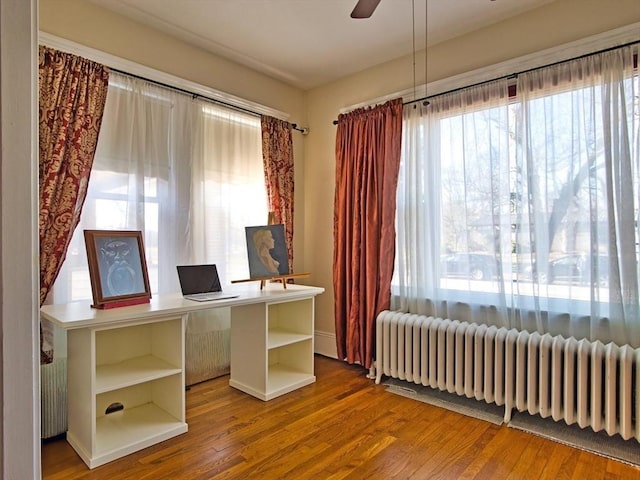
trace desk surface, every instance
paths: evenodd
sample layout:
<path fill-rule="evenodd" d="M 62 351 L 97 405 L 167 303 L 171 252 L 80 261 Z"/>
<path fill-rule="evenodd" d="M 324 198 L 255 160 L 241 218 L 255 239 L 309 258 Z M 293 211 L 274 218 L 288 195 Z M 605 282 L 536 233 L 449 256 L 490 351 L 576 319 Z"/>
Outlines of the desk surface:
<path fill-rule="evenodd" d="M 91 301 L 74 302 L 66 304 L 43 305 L 40 310 L 41 316 L 64 329 L 71 329 L 115 325 L 173 315 L 180 315 L 191 312 L 216 308 L 228 307 L 267 302 L 281 302 L 314 296 L 324 292 L 324 288 L 291 284 L 285 289 L 280 282 L 269 284 L 261 291 L 259 282 L 251 284 L 233 285 L 224 288 L 225 293 L 231 293 L 239 297 L 228 299 L 203 302 L 198 302 L 184 299 L 180 293 L 157 295 L 151 298 L 150 303 L 109 309 L 96 309 L 91 307 Z"/>

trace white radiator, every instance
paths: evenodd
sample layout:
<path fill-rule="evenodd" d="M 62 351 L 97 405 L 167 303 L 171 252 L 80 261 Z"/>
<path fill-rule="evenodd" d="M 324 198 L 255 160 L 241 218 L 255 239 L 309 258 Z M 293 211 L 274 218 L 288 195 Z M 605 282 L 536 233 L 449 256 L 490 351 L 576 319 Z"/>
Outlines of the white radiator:
<path fill-rule="evenodd" d="M 510 422 L 512 409 L 564 421 L 570 425 L 576 423 L 582 428 L 589 427 L 597 432 L 604 430 L 609 435 L 619 434 L 625 441 L 634 438 L 640 443 L 640 348 L 575 339 L 477 324 L 384 310 L 378 316 L 376 322 L 376 384 L 385 375 L 505 407 L 505 421 Z"/>
<path fill-rule="evenodd" d="M 52 364 L 40 365 L 41 397 L 41 438 L 46 439 L 65 433 L 67 430 L 67 357 L 55 358 Z"/>

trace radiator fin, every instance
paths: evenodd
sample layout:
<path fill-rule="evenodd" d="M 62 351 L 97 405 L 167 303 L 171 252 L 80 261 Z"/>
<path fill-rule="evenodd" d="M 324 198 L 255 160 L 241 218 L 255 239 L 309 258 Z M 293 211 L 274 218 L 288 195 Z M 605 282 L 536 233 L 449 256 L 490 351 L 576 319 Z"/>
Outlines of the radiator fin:
<path fill-rule="evenodd" d="M 634 438 L 640 443 L 640 349 L 597 341 L 529 332 L 392 311 L 382 311 L 376 319 L 376 382 L 380 383 L 383 375 L 403 380 L 505 407 L 505 421 L 509 423 L 513 409 L 597 431 L 604 431 L 610 436 L 618 434 L 625 440 Z"/>
<path fill-rule="evenodd" d="M 41 438 L 45 439 L 54 437 L 62 434 L 67 431 L 67 357 L 60 357 L 55 359 L 52 363 L 40 366 L 41 398 Z"/>

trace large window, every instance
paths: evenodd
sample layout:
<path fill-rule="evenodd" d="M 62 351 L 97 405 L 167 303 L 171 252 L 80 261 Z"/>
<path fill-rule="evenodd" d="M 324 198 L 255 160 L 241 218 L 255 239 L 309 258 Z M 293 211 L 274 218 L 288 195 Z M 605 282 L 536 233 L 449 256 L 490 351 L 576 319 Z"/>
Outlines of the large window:
<path fill-rule="evenodd" d="M 405 106 L 402 162 L 398 193 L 398 253 L 394 283 L 397 308 L 519 328 L 640 345 L 640 328 L 638 296 L 638 228 L 640 149 L 640 83 L 635 62 L 637 47 L 629 47 L 518 75 L 517 81 L 501 80 L 431 99 L 429 105 Z"/>
<path fill-rule="evenodd" d="M 54 286 L 54 301 L 58 303 L 92 298 L 83 235 L 83 229 L 119 229 L 142 230 L 152 293 L 179 291 L 175 266 L 182 263 L 216 263 L 223 283 L 248 276 L 244 229 L 246 225 L 264 224 L 268 218 L 261 148 L 260 118 L 223 107 L 112 72 L 98 146 L 80 224 L 76 230 L 60 274 Z"/>

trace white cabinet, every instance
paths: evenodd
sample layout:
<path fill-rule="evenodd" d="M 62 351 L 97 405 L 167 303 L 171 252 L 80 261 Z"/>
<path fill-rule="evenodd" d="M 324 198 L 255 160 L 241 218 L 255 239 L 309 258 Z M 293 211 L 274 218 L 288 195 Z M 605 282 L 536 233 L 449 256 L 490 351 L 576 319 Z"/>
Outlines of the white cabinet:
<path fill-rule="evenodd" d="M 184 321 L 182 315 L 148 323 L 77 329 L 68 331 L 68 414 L 69 422 L 67 439 L 88 466 L 92 468 L 177 435 L 186 432 L 184 389 Z"/>
<path fill-rule="evenodd" d="M 315 382 L 313 363 L 314 297 L 295 300 L 272 302 L 251 305 L 237 306 L 232 309 L 231 352 L 231 371 L 229 384 L 233 387 L 266 401 L 311 383 Z"/>
<path fill-rule="evenodd" d="M 179 294 L 158 295 L 146 304 L 103 310 L 91 308 L 89 302 L 42 306 L 41 316 L 68 331 L 68 426 L 67 439 L 86 464 L 92 468 L 186 432 L 184 352 L 186 318 L 189 312 L 226 307 L 231 309 L 231 385 L 266 401 L 315 381 L 313 363 L 314 297 L 323 292 L 322 288 L 297 285 L 259 289 L 247 285 L 225 290 L 235 293 L 238 297 L 212 302 L 195 302 L 186 300 Z"/>

